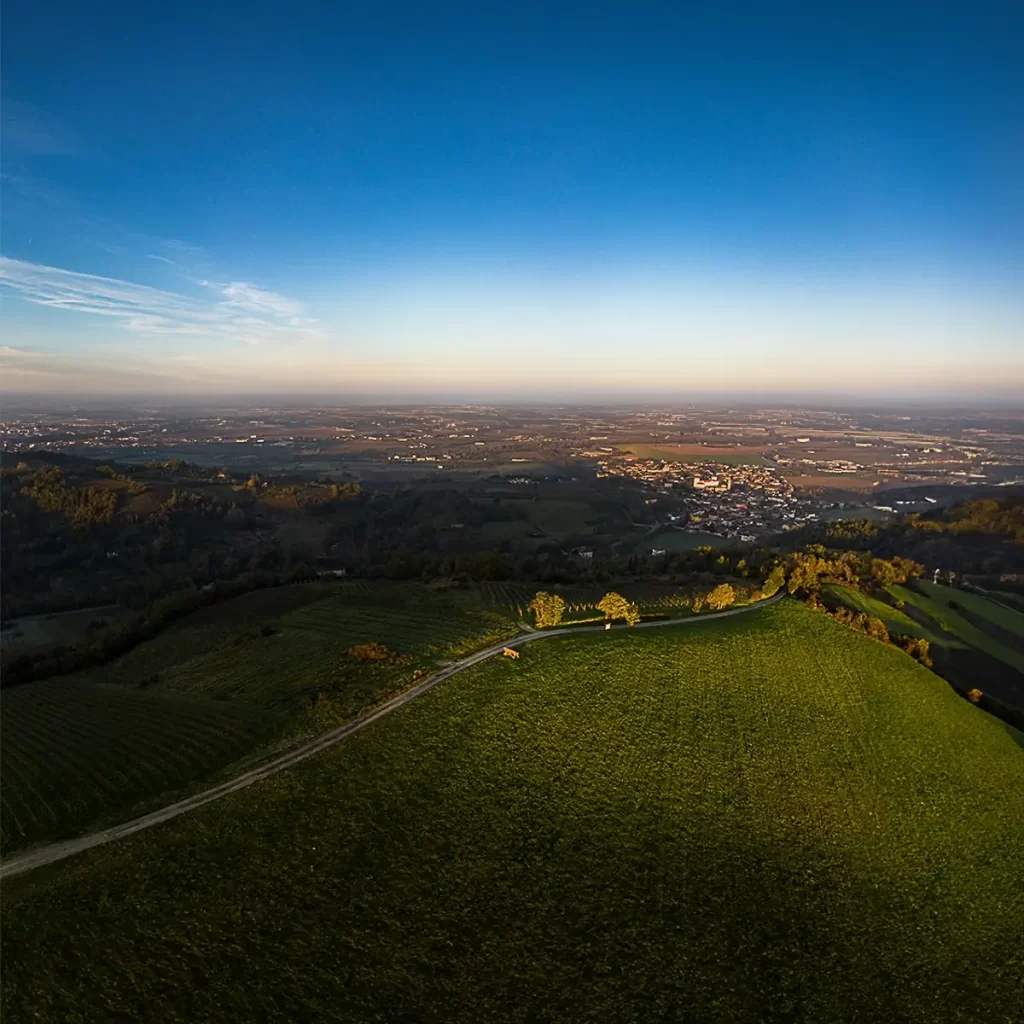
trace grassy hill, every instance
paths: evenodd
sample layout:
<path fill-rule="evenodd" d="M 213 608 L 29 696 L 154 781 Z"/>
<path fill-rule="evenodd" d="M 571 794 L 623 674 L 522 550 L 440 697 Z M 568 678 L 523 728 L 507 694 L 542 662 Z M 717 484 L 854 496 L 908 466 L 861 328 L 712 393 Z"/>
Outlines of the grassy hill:
<path fill-rule="evenodd" d="M 843 586 L 825 587 L 827 602 L 838 602 L 882 620 L 890 631 L 922 637 L 930 642 L 935 669 L 963 694 L 975 689 L 983 692 L 981 707 L 1020 727 L 1024 711 L 1024 615 L 999 595 L 991 596 L 918 580 L 909 585 L 888 587 L 888 595 L 877 596 Z"/>
<path fill-rule="evenodd" d="M 656 630 L 556 638 L 527 646 L 517 663 L 497 658 L 459 675 L 328 753 L 168 825 L 4 883 L 2 1008 L 7 1019 L 514 1021 L 1010 1021 L 1024 1018 L 1021 951 L 1024 939 L 1024 738 L 954 695 L 946 684 L 902 654 L 789 601 L 734 618 Z"/>
<path fill-rule="evenodd" d="M 417 584 L 371 585 L 359 582 L 297 585 L 257 591 L 193 614 L 109 665 L 62 678 L 25 684 L 4 691 L 0 735 L 0 846 L 5 854 L 31 842 L 75 835 L 100 820 L 118 820 L 158 803 L 273 749 L 272 745 L 340 723 L 410 683 L 416 669 L 426 671 L 518 631 L 512 617 L 481 607 L 475 595 L 439 593 Z M 379 663 L 364 662 L 347 654 L 353 645 L 385 640 L 394 655 Z"/>

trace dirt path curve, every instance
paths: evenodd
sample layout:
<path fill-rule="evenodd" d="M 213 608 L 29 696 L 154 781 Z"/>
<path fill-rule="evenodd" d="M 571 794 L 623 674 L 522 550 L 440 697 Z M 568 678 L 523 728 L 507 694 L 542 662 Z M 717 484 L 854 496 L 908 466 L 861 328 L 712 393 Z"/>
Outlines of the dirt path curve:
<path fill-rule="evenodd" d="M 8 878 L 63 859 L 97 846 L 126 837 L 194 810 L 289 768 L 315 754 L 331 747 L 414 699 L 450 677 L 502 652 L 505 647 L 515 648 L 534 641 L 556 636 L 605 631 L 605 625 L 571 627 L 532 632 L 495 644 L 443 669 L 348 723 L 327 732 L 292 751 L 221 784 L 155 811 L 113 827 L 72 839 L 39 847 L 11 857 L 0 864 L 0 879 Z M 654 628 L 695 623 L 743 614 L 775 602 L 782 597 L 782 593 L 758 603 L 726 611 L 679 619 L 642 622 L 633 627 L 615 626 L 613 630 Z"/>

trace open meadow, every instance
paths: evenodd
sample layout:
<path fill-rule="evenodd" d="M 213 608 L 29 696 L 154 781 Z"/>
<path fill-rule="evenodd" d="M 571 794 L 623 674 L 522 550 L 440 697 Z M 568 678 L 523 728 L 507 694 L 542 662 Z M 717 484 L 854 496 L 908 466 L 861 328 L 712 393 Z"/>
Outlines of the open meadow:
<path fill-rule="evenodd" d="M 2 999 L 4 1019 L 212 1021 L 851 1021 L 996 1023 L 1024 1019 L 1024 844 L 1024 737 L 967 703 L 911 658 L 789 600 L 733 618 L 653 630 L 558 637 L 526 645 L 519 660 L 494 659 L 461 673 L 323 755 L 169 824 L 4 883 Z"/>

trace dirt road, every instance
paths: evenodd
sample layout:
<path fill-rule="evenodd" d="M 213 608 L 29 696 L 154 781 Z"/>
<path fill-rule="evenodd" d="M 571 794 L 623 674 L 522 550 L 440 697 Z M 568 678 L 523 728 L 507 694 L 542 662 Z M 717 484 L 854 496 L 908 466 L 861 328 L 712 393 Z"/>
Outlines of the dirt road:
<path fill-rule="evenodd" d="M 534 641 L 556 636 L 605 631 L 604 625 L 563 628 L 532 632 L 495 644 L 443 669 L 348 723 L 305 743 L 301 747 L 242 774 L 233 779 L 158 810 L 110 828 L 76 838 L 39 847 L 11 857 L 0 864 L 0 879 L 14 876 L 63 859 L 84 851 L 131 835 L 189 812 L 287 769 L 313 755 L 331 747 L 414 699 L 450 677 L 502 652 L 505 647 L 515 648 Z M 654 628 L 695 623 L 743 614 L 779 600 L 783 595 L 779 594 L 760 603 L 726 611 L 679 619 L 642 622 L 633 627 L 615 626 L 613 630 Z"/>

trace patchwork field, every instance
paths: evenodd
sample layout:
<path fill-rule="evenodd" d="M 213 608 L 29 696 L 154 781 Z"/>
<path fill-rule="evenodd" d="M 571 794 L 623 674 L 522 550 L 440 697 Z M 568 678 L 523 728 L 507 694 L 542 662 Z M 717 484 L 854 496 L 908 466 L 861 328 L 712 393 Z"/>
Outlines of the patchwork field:
<path fill-rule="evenodd" d="M 316 732 L 345 720 L 409 684 L 417 670 L 426 671 L 517 632 L 515 620 L 495 609 L 485 609 L 474 595 L 440 594 L 414 584 L 391 585 L 354 582 L 299 585 L 258 591 L 196 613 L 107 666 L 61 679 L 27 684 L 4 691 L 0 759 L 0 792 L 3 814 L 0 844 L 5 853 L 31 842 L 74 835 L 99 818 L 127 816 L 139 802 L 171 801 L 176 791 L 267 749 L 272 741 Z M 354 645 L 384 640 L 394 656 L 374 664 L 347 655 Z"/>
<path fill-rule="evenodd" d="M 938 635 L 978 649 L 1019 671 L 1024 673 L 1024 615 L 983 596 L 938 584 L 919 582 L 913 586 L 898 586 L 890 588 L 892 595 L 903 600 L 939 626 Z"/>
<path fill-rule="evenodd" d="M 6 1019 L 213 1021 L 768 1021 L 1005 1022 L 1024 1019 L 1024 845 L 1024 738 L 967 703 L 910 658 L 790 601 L 739 617 L 658 630 L 560 637 L 527 646 L 518 662 L 495 658 L 452 679 L 329 752 L 183 819 L 4 884 L 2 1005 Z"/>
<path fill-rule="evenodd" d="M 616 446 L 621 454 L 631 453 L 640 459 L 658 459 L 671 462 L 690 463 L 717 463 L 729 465 L 749 465 L 766 466 L 772 464 L 764 455 L 764 449 L 757 447 L 724 447 L 718 448 L 693 444 L 630 444 Z"/>
<path fill-rule="evenodd" d="M 908 615 L 905 611 L 893 606 L 880 598 L 846 586 L 830 585 L 825 588 L 826 593 L 849 607 L 881 620 L 890 631 L 923 638 L 932 643 L 947 645 L 958 643 L 954 638 L 940 629 L 929 630 Z"/>
<path fill-rule="evenodd" d="M 792 467 L 782 469 L 782 473 L 795 489 L 816 493 L 829 491 L 866 493 L 875 490 L 880 478 L 877 474 L 862 475 L 852 474 L 802 473 Z"/>

